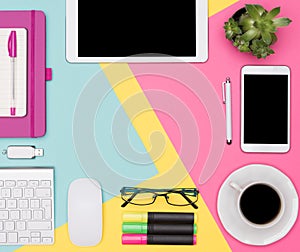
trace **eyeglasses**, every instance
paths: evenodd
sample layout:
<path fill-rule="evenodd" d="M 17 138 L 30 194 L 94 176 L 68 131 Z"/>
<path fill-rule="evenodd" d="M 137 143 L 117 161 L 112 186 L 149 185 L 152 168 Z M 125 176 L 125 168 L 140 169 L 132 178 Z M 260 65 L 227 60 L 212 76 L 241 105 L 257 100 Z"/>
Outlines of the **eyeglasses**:
<path fill-rule="evenodd" d="M 196 209 L 199 207 L 195 203 L 198 199 L 199 192 L 197 188 L 184 188 L 162 189 L 139 188 L 135 187 L 124 187 L 120 190 L 121 194 L 121 198 L 125 201 L 120 207 L 125 207 L 128 203 L 141 206 L 153 204 L 158 196 L 163 196 L 166 200 L 168 204 L 175 206 L 186 206 L 191 205 Z"/>

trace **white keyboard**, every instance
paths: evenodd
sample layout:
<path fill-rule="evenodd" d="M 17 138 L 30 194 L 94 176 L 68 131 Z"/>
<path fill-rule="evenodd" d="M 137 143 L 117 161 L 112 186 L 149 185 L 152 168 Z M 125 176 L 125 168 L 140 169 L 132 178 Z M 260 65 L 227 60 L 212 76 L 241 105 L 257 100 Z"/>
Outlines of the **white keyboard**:
<path fill-rule="evenodd" d="M 50 245 L 54 243 L 54 170 L 50 167 L 43 168 L 0 168 L 0 246 L 3 245 Z"/>

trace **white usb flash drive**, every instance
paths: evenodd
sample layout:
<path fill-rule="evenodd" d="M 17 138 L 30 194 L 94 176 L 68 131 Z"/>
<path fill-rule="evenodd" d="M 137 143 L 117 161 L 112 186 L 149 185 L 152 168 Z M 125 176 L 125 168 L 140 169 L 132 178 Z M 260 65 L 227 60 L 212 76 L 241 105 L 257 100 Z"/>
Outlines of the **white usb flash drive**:
<path fill-rule="evenodd" d="M 33 147 L 35 146 L 8 146 L 7 150 L 4 150 L 3 153 L 7 155 L 7 158 L 12 159 L 32 159 L 38 156 L 43 156 L 44 154 L 44 150 L 39 148 L 40 149 Z"/>

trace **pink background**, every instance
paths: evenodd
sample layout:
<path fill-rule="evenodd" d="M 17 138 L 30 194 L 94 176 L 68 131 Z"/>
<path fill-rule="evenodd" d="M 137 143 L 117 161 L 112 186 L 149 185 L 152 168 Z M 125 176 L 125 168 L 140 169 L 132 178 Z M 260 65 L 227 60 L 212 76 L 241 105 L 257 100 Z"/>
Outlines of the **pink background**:
<path fill-rule="evenodd" d="M 233 251 L 243 252 L 252 251 L 270 251 L 275 252 L 283 251 L 296 252 L 300 251 L 299 235 L 300 231 L 299 218 L 289 233 L 282 239 L 268 246 L 249 246 L 238 241 L 227 233 L 220 222 L 217 212 L 217 201 L 218 191 L 224 180 L 235 170 L 248 164 L 259 163 L 271 165 L 277 168 L 287 175 L 293 182 L 299 194 L 300 184 L 300 169 L 299 164 L 300 142 L 300 100 L 298 96 L 300 89 L 299 83 L 300 77 L 299 65 L 300 25 L 299 9 L 300 5 L 297 0 L 281 1 L 277 0 L 269 1 L 247 1 L 243 0 L 209 18 L 209 59 L 206 63 L 193 64 L 205 74 L 215 89 L 220 98 L 220 103 L 222 98 L 221 84 L 228 75 L 232 81 L 232 104 L 233 126 L 233 142 L 231 146 L 226 145 L 221 161 L 214 175 L 204 185 L 198 185 L 199 176 L 207 155 L 210 141 L 211 133 L 205 110 L 198 105 L 198 101 L 188 92 L 184 91 L 182 86 L 178 85 L 175 89 L 171 80 L 147 78 L 138 78 L 140 84 L 144 91 L 155 89 L 165 91 L 175 95 L 186 104 L 194 116 L 200 132 L 200 154 L 191 173 L 193 179 L 212 214 Z M 285 154 L 251 154 L 243 153 L 240 148 L 240 70 L 243 65 L 254 65 L 288 65 L 291 70 L 291 150 Z M 293 21 L 288 27 L 278 28 L 278 41 L 273 47 L 275 54 L 270 56 L 266 59 L 257 59 L 251 55 L 238 52 L 225 37 L 223 27 L 225 21 L 237 10 L 247 3 L 254 3 L 261 4 L 269 10 L 280 5 L 281 11 L 278 17 L 288 17 Z M 157 114 L 176 149 L 180 154 L 181 138 L 182 133 L 174 120 L 165 114 L 157 111 Z M 152 96 L 147 97 L 155 109 L 155 101 Z M 132 71 L 138 71 L 138 65 L 130 64 Z"/>

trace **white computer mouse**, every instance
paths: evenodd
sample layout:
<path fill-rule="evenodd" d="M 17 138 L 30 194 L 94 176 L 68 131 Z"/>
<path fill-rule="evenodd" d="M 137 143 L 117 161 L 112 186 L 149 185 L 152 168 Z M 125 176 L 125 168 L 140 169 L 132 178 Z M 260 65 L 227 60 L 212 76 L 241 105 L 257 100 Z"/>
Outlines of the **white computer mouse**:
<path fill-rule="evenodd" d="M 73 244 L 79 246 L 95 246 L 101 241 L 102 237 L 102 197 L 101 186 L 96 180 L 87 178 L 82 178 L 74 181 L 70 184 L 68 194 L 68 230 L 70 239 Z"/>

